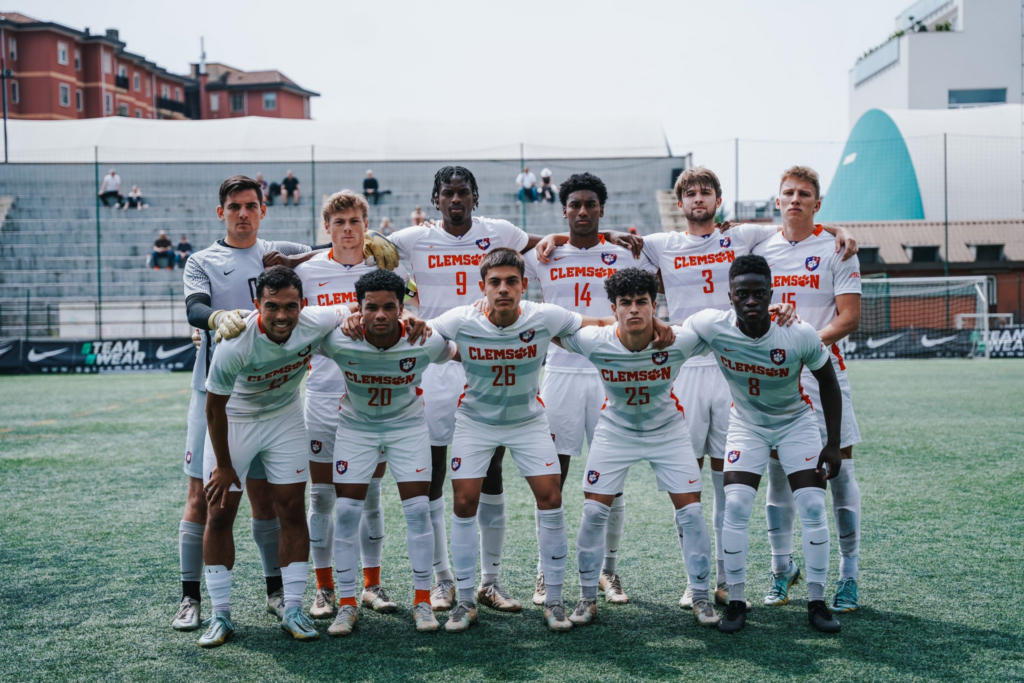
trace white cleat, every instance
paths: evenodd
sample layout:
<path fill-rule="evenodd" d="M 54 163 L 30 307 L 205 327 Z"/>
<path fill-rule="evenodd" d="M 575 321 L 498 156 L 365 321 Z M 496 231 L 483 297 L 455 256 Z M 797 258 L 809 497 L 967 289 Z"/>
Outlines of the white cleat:
<path fill-rule="evenodd" d="M 496 581 L 479 588 L 476 596 L 478 604 L 488 607 L 497 611 L 508 612 L 519 612 L 523 609 L 520 602 L 511 597 L 509 593 Z"/>
<path fill-rule="evenodd" d="M 358 620 L 357 613 L 357 609 L 355 606 L 346 604 L 339 607 L 336 618 L 328 629 L 328 635 L 335 637 L 348 636 L 354 631 Z"/>
<path fill-rule="evenodd" d="M 616 573 L 608 574 L 602 571 L 599 581 L 599 589 L 604 592 L 605 598 L 607 602 L 615 604 L 625 604 L 630 600 L 622 588 L 620 576 Z"/>
<path fill-rule="evenodd" d="M 448 620 L 444 626 L 445 631 L 455 633 L 466 632 L 471 626 L 477 622 L 477 610 L 475 605 L 471 602 L 459 602 L 451 612 Z"/>
<path fill-rule="evenodd" d="M 309 611 L 310 618 L 318 620 L 324 620 L 333 618 L 336 612 L 335 591 L 329 588 L 322 588 L 317 590 L 314 601 Z"/>
<path fill-rule="evenodd" d="M 178 610 L 172 623 L 172 628 L 179 631 L 190 631 L 197 630 L 201 624 L 201 603 L 189 597 L 183 597 Z"/>
<path fill-rule="evenodd" d="M 714 600 L 716 604 L 724 607 L 728 607 L 730 601 L 729 598 L 729 588 L 728 584 L 718 584 L 714 593 Z M 752 603 L 748 600 L 746 600 L 746 607 L 748 612 L 752 610 Z"/>
<path fill-rule="evenodd" d="M 433 611 L 449 611 L 455 602 L 456 594 L 456 587 L 454 582 L 450 580 L 440 580 L 430 589 L 430 600 Z"/>
<path fill-rule="evenodd" d="M 272 615 L 273 615 L 279 620 L 283 619 L 285 611 L 284 606 L 284 598 L 283 589 L 280 589 L 267 596 L 267 612 Z"/>
<path fill-rule="evenodd" d="M 533 604 L 540 606 L 545 605 L 546 593 L 546 585 L 543 574 L 538 574 L 534 593 L 532 599 Z"/>
<path fill-rule="evenodd" d="M 437 632 L 440 628 L 440 624 L 434 615 L 430 603 L 422 602 L 413 606 L 413 612 L 415 627 L 418 632 Z"/>
<path fill-rule="evenodd" d="M 701 599 L 692 605 L 692 609 L 696 622 L 703 626 L 716 626 L 720 620 L 720 616 L 717 613 L 709 600 Z"/>
<path fill-rule="evenodd" d="M 679 606 L 683 609 L 690 609 L 693 607 L 692 590 L 688 584 L 683 595 L 680 599 Z"/>
<path fill-rule="evenodd" d="M 362 593 L 361 599 L 363 605 L 379 613 L 392 613 L 396 612 L 398 608 L 397 604 L 392 601 L 386 593 L 383 587 L 379 585 L 375 585 L 366 588 Z"/>
<path fill-rule="evenodd" d="M 548 630 L 559 632 L 570 631 L 573 627 L 573 623 L 566 616 L 563 603 L 559 602 L 545 607 L 544 612 L 544 616 Z"/>
<path fill-rule="evenodd" d="M 596 602 L 582 597 L 568 618 L 571 623 L 575 626 L 583 626 L 591 624 L 597 617 L 597 609 Z"/>

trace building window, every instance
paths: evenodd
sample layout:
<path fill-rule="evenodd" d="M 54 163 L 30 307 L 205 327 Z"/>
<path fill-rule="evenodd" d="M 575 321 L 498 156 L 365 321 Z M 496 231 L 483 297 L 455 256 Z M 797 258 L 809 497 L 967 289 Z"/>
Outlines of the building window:
<path fill-rule="evenodd" d="M 142 113 L 141 109 L 136 109 L 135 112 L 135 118 L 140 119 L 142 118 Z"/>
<path fill-rule="evenodd" d="M 118 76 L 127 79 L 127 67 L 124 65 L 120 65 L 119 64 L 117 74 L 118 72 Z"/>
<path fill-rule="evenodd" d="M 872 265 L 881 263 L 878 247 L 860 247 L 858 254 L 859 261 L 861 265 Z"/>
<path fill-rule="evenodd" d="M 58 63 L 62 65 L 67 65 L 69 52 L 68 51 L 68 43 L 60 41 L 57 44 Z"/>
<path fill-rule="evenodd" d="M 959 108 L 983 106 L 994 104 L 1006 103 L 1007 88 L 998 88 L 994 89 L 948 90 L 948 108 L 952 109 Z"/>
<path fill-rule="evenodd" d="M 975 261 L 980 262 L 985 262 L 1000 261 L 1004 260 L 1004 245 L 1000 244 L 987 244 L 985 245 L 974 245 L 973 249 L 975 252 Z"/>
<path fill-rule="evenodd" d="M 141 81 L 140 74 L 136 71 L 133 75 L 133 89 L 137 92 L 141 91 Z"/>
<path fill-rule="evenodd" d="M 170 89 L 168 85 L 162 83 L 161 88 L 161 97 L 165 99 L 170 99 Z"/>
<path fill-rule="evenodd" d="M 79 112 L 83 111 L 83 92 L 80 90 L 76 90 L 76 108 Z"/>
<path fill-rule="evenodd" d="M 107 116 L 113 113 L 113 106 L 112 95 L 109 93 L 105 93 L 104 98 L 104 111 Z"/>
<path fill-rule="evenodd" d="M 13 61 L 17 61 L 18 54 L 17 49 L 17 43 L 16 38 L 12 37 L 9 40 L 9 59 Z"/>
<path fill-rule="evenodd" d="M 77 72 L 81 70 L 81 50 L 76 48 L 74 52 L 74 67 Z"/>
<path fill-rule="evenodd" d="M 66 107 L 70 107 L 70 86 L 67 84 L 59 84 L 59 102 L 61 106 Z"/>
<path fill-rule="evenodd" d="M 219 112 L 219 94 L 211 93 L 210 96 L 210 108 L 211 112 Z"/>
<path fill-rule="evenodd" d="M 147 98 L 151 97 L 151 80 L 147 78 L 146 83 L 146 96 Z"/>
<path fill-rule="evenodd" d="M 110 74 L 112 67 L 111 56 L 108 52 L 104 51 L 102 53 L 102 69 L 104 74 Z"/>
<path fill-rule="evenodd" d="M 910 262 L 915 263 L 935 263 L 941 260 L 938 246 L 908 246 L 904 248 L 908 254 Z"/>
<path fill-rule="evenodd" d="M 263 110 L 276 110 L 277 98 L 276 93 L 271 92 L 263 94 Z"/>
<path fill-rule="evenodd" d="M 20 99 L 19 85 L 17 81 L 11 80 L 11 101 L 15 104 L 19 103 Z"/>
<path fill-rule="evenodd" d="M 126 103 L 121 103 L 118 107 L 118 116 L 129 117 L 129 107 Z"/>
<path fill-rule="evenodd" d="M 175 100 L 179 102 L 183 101 L 182 100 L 182 93 L 181 89 L 176 87 L 175 90 Z"/>
<path fill-rule="evenodd" d="M 234 112 L 240 112 L 244 110 L 244 93 L 231 93 L 231 110 Z"/>

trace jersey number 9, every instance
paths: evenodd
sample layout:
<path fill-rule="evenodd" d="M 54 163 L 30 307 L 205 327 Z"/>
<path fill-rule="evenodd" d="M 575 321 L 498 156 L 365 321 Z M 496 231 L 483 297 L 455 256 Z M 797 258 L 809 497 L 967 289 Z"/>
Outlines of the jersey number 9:
<path fill-rule="evenodd" d="M 463 295 L 467 294 L 467 274 L 464 272 L 457 272 L 455 277 L 457 288 L 456 295 Z"/>

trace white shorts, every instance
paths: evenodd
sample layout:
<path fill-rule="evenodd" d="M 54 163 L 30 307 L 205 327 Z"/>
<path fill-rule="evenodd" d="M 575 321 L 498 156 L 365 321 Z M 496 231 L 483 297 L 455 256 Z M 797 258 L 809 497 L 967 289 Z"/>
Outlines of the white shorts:
<path fill-rule="evenodd" d="M 840 447 L 844 448 L 858 444 L 862 441 L 853 406 L 851 386 L 846 371 L 839 368 L 838 360 L 833 355 L 832 360 L 842 394 L 842 422 Z M 805 367 L 801 375 L 801 383 L 805 394 L 809 397 L 814 408 L 822 442 L 827 442 L 827 432 L 820 400 L 819 385 L 811 372 Z"/>
<path fill-rule="evenodd" d="M 646 432 L 630 432 L 601 421 L 596 428 L 594 440 L 589 449 L 583 480 L 583 491 L 593 493 L 612 495 L 622 493 L 629 468 L 644 459 L 649 462 L 656 477 L 658 490 L 673 493 L 687 493 L 700 492 L 702 488 L 701 471 L 691 446 L 691 442 L 685 422 L 681 421 L 662 429 Z"/>
<path fill-rule="evenodd" d="M 689 366 L 683 365 L 672 389 L 684 411 L 684 417 L 691 436 L 693 450 L 698 458 L 708 455 L 712 458 L 719 459 L 725 457 L 725 447 L 732 402 L 732 397 L 727 381 L 717 365 L 699 366 Z"/>
<path fill-rule="evenodd" d="M 472 479 L 485 477 L 495 449 L 503 445 L 509 451 L 522 476 L 527 477 L 557 474 L 561 472 L 546 414 L 524 423 L 498 426 L 476 422 L 460 411 L 456 417 L 450 464 L 451 479 Z"/>
<path fill-rule="evenodd" d="M 244 484 L 252 466 L 261 462 L 270 483 L 278 485 L 303 483 L 309 478 L 306 434 L 303 422 L 301 401 L 296 400 L 293 404 L 265 415 L 241 420 L 228 418 L 228 442 L 232 465 L 240 481 Z M 208 432 L 204 447 L 203 481 L 207 484 L 217 464 Z M 232 485 L 231 491 L 242 490 Z"/>
<path fill-rule="evenodd" d="M 206 406 L 207 392 L 193 389 L 191 396 L 187 421 L 186 450 L 184 461 L 184 470 L 188 477 L 198 479 L 203 479 L 205 443 L 207 435 Z M 255 461 L 250 468 L 247 477 L 253 479 L 266 480 L 265 470 L 261 461 Z"/>
<path fill-rule="evenodd" d="M 364 427 L 341 420 L 338 424 L 333 477 L 334 484 L 369 484 L 379 461 L 386 461 L 396 482 L 431 481 L 431 460 L 429 434 L 425 422 L 382 432 L 367 431 Z"/>
<path fill-rule="evenodd" d="M 306 391 L 304 415 L 308 453 L 308 460 L 315 462 L 329 464 L 334 462 L 335 441 L 339 420 L 339 405 L 340 397 L 327 394 Z"/>
<path fill-rule="evenodd" d="M 557 454 L 579 457 L 582 453 L 584 437 L 589 445 L 593 442 L 595 428 L 606 399 L 606 392 L 599 375 L 595 373 L 560 372 L 549 369 L 545 372 L 540 391 L 540 397 L 550 424 L 554 427 L 554 443 Z"/>
<path fill-rule="evenodd" d="M 787 475 L 817 467 L 822 447 L 815 417 L 813 411 L 807 411 L 789 424 L 775 428 L 751 424 L 743 421 L 734 414 L 730 422 L 724 467 L 724 472 L 737 471 L 763 475 L 772 450 L 777 451 L 780 464 Z"/>
<path fill-rule="evenodd" d="M 451 362 L 440 364 L 430 364 L 423 372 L 421 387 L 431 446 L 446 446 L 451 445 L 455 428 L 458 403 L 466 385 L 465 372 L 461 363 Z"/>

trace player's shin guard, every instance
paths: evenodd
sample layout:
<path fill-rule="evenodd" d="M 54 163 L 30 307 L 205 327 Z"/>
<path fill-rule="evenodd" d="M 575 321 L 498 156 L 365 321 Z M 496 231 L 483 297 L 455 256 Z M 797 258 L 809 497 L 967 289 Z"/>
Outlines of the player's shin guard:
<path fill-rule="evenodd" d="M 602 571 L 609 574 L 615 574 L 617 567 L 617 559 L 624 528 L 625 518 L 625 506 L 624 493 L 614 498 L 609 512 L 605 534 L 604 557 Z"/>
<path fill-rule="evenodd" d="M 722 536 L 724 558 L 726 574 L 730 587 L 737 584 L 745 584 L 749 534 L 749 522 L 757 489 L 741 484 L 730 484 L 725 487 L 726 502 Z M 734 595 L 730 589 L 731 600 L 740 600 L 742 596 Z"/>
<path fill-rule="evenodd" d="M 182 520 L 179 523 L 179 543 L 180 573 L 184 595 L 200 601 L 199 583 L 203 577 L 203 537 L 206 525 Z"/>
<path fill-rule="evenodd" d="M 205 573 L 207 590 L 211 598 L 214 613 L 230 618 L 231 609 L 230 598 L 232 579 L 232 571 L 221 565 L 208 565 Z"/>
<path fill-rule="evenodd" d="M 381 561 L 383 540 L 385 535 L 384 526 L 384 515 L 381 500 L 381 478 L 372 478 L 368 488 L 366 497 L 363 503 L 363 511 L 359 527 L 360 554 L 363 568 L 380 567 Z"/>
<path fill-rule="evenodd" d="M 357 580 L 357 562 L 356 543 L 364 507 L 363 502 L 349 498 L 337 498 L 336 505 L 334 545 L 334 563 L 336 579 L 336 589 L 339 599 L 355 599 Z"/>
<path fill-rule="evenodd" d="M 585 500 L 581 522 L 577 538 L 577 560 L 580 577 L 581 597 L 596 601 L 601 569 L 602 554 L 607 556 L 605 545 L 607 537 L 607 527 L 611 514 L 611 508 L 595 500 Z"/>
<path fill-rule="evenodd" d="M 716 584 L 720 585 L 726 583 L 724 560 L 724 554 L 722 550 L 722 530 L 724 521 L 725 507 L 724 472 L 718 472 L 711 470 L 711 477 L 713 488 L 713 508 L 712 521 L 714 533 L 716 568 Z"/>
<path fill-rule="evenodd" d="M 443 497 L 429 502 L 431 523 L 433 535 L 433 570 L 436 581 L 449 580 L 454 580 L 451 570 L 448 552 L 448 538 L 445 520 L 445 501 Z"/>
<path fill-rule="evenodd" d="M 264 578 L 281 577 L 281 570 L 279 564 L 279 541 L 281 528 L 279 519 L 263 520 L 253 518 L 251 521 L 252 535 L 257 546 L 264 572 Z M 270 592 L 269 582 L 268 580 L 268 592 Z"/>
<path fill-rule="evenodd" d="M 477 520 L 476 516 L 464 518 L 458 517 L 453 512 L 451 528 L 451 555 L 454 570 L 459 602 L 475 602 L 476 574 L 477 563 L 479 554 Z"/>
<path fill-rule="evenodd" d="M 504 494 L 491 494 L 481 493 L 478 509 L 477 519 L 480 530 L 480 547 L 482 584 L 486 585 L 499 579 L 502 554 L 506 531 L 506 520 Z"/>
<path fill-rule="evenodd" d="M 307 520 L 309 530 L 311 553 L 315 569 L 329 568 L 331 566 L 333 550 L 334 516 L 336 497 L 334 484 L 319 484 L 313 483 L 310 488 L 310 502 Z"/>
<path fill-rule="evenodd" d="M 828 482 L 832 492 L 832 502 L 840 550 L 840 579 L 858 579 L 858 562 L 860 535 L 861 497 L 859 488 L 854 475 L 854 463 L 852 459 L 843 460 L 838 476 Z"/>
<path fill-rule="evenodd" d="M 567 535 L 563 507 L 552 510 L 540 510 L 538 514 L 540 525 L 540 536 L 539 540 L 542 557 L 542 565 L 547 589 L 545 604 L 550 605 L 562 602 L 562 590 L 564 579 L 567 550 Z"/>
<path fill-rule="evenodd" d="M 407 545 L 414 582 L 414 590 L 428 595 L 431 585 L 432 572 L 431 563 L 433 548 L 433 539 L 430 516 L 430 505 L 426 496 L 418 496 L 403 501 L 402 506 L 407 528 Z M 430 601 L 428 596 L 424 601 Z"/>
<path fill-rule="evenodd" d="M 777 459 L 769 458 L 768 470 L 768 484 L 766 500 L 766 514 L 768 535 L 772 551 L 772 572 L 781 573 L 789 569 L 793 552 L 794 524 L 796 512 L 793 494 L 783 467 Z"/>
<path fill-rule="evenodd" d="M 675 511 L 675 520 L 684 562 L 688 574 L 689 584 L 692 590 L 693 602 L 709 599 L 710 571 L 710 538 L 703 515 L 701 503 L 696 502 Z"/>
<path fill-rule="evenodd" d="M 286 610 L 293 607 L 301 608 L 304 593 L 307 586 L 309 562 L 303 561 L 301 562 L 293 562 L 281 568 L 284 596 L 284 606 Z"/>
<path fill-rule="evenodd" d="M 830 537 L 825 509 L 825 490 L 815 487 L 804 487 L 796 491 L 794 496 L 802 527 L 802 542 L 806 568 L 806 575 L 809 586 L 814 583 L 819 584 L 822 596 L 815 599 L 823 599 L 823 592 L 827 577 L 830 552 Z"/>

